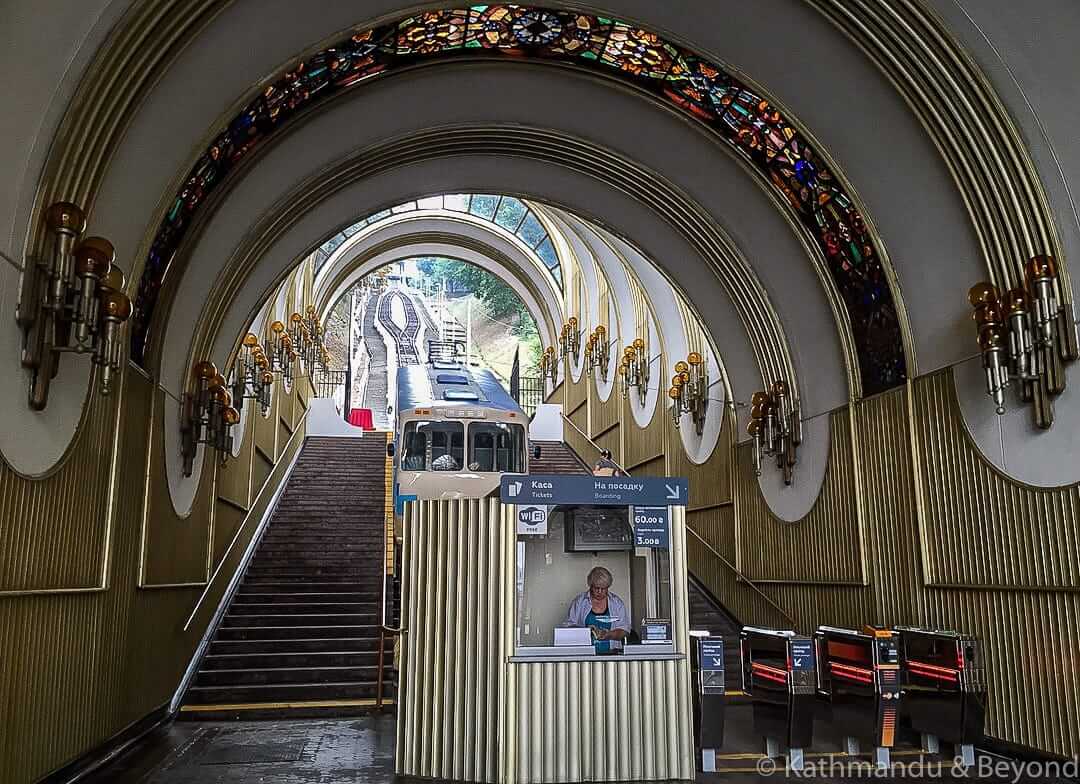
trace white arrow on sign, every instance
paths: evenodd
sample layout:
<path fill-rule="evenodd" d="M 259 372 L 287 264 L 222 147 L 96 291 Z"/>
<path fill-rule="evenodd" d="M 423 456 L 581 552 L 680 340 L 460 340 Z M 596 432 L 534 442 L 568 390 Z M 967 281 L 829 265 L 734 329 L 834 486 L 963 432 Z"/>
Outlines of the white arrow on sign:
<path fill-rule="evenodd" d="M 667 499 L 670 500 L 678 500 L 680 497 L 680 489 L 678 485 L 673 488 L 672 486 L 665 483 L 665 486 L 668 492 Z"/>
<path fill-rule="evenodd" d="M 797 669 L 801 668 L 803 659 L 799 657 L 793 657 L 793 669 Z"/>

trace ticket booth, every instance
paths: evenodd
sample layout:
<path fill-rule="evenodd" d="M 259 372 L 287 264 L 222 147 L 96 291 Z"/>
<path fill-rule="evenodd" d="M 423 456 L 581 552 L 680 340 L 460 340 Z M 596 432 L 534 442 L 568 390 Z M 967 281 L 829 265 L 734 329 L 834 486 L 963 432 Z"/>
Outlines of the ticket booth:
<path fill-rule="evenodd" d="M 404 627 L 398 713 L 397 771 L 400 775 L 483 782 L 537 782 L 689 780 L 695 776 L 686 582 L 685 513 L 682 505 L 626 504 L 627 496 L 658 480 L 572 476 L 516 480 L 579 481 L 583 494 L 537 498 L 518 487 L 512 504 L 495 499 L 411 502 L 404 517 L 402 614 Z M 631 489 L 604 493 L 600 503 L 592 503 L 595 484 L 632 485 Z M 678 501 L 685 503 L 685 480 L 680 480 Z"/>

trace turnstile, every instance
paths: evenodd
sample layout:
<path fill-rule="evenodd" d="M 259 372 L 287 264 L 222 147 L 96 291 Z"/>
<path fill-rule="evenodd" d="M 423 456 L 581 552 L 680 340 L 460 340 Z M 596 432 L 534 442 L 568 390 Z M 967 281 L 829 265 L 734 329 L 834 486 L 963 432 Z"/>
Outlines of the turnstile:
<path fill-rule="evenodd" d="M 691 663 L 696 675 L 694 686 L 693 714 L 696 748 L 700 750 L 699 769 L 705 772 L 716 771 L 716 750 L 723 745 L 725 713 L 725 696 L 726 680 L 723 638 L 711 638 L 709 632 L 691 630 Z"/>
<path fill-rule="evenodd" d="M 815 632 L 815 650 L 817 658 L 817 688 L 819 695 L 829 702 L 832 710 L 832 724 L 844 737 L 846 753 L 856 756 L 860 750 L 860 741 L 868 741 L 873 745 L 875 763 L 882 768 L 890 765 L 890 748 L 894 745 L 898 719 L 900 694 L 899 637 L 893 630 L 868 627 L 861 631 L 823 626 Z"/>
<path fill-rule="evenodd" d="M 953 743 L 963 766 L 974 765 L 974 744 L 983 739 L 987 693 L 979 640 L 973 636 L 952 631 L 900 626 L 895 629 L 899 636 L 900 660 L 903 686 L 902 711 L 910 721 L 912 729 L 920 733 L 924 751 L 939 753 L 939 738 Z"/>
<path fill-rule="evenodd" d="M 744 627 L 741 633 L 741 655 L 743 690 L 752 700 L 754 732 L 765 739 L 765 754 L 772 758 L 780 756 L 781 745 L 789 748 L 789 767 L 793 770 L 802 770 L 804 749 L 812 744 L 815 685 L 815 660 L 812 640 L 793 631 Z"/>

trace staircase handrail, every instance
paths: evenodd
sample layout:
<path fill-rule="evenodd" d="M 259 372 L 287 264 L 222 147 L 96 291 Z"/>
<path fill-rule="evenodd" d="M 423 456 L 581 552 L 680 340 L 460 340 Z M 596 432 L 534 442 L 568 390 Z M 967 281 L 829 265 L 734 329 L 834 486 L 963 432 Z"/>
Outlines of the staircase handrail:
<path fill-rule="evenodd" d="M 749 587 L 758 594 L 784 618 L 794 626 L 796 622 L 794 618 L 724 556 L 712 546 L 699 534 L 687 524 L 686 530 L 692 535 L 713 555 Z M 560 417 L 568 424 L 597 450 L 601 452 L 602 448 L 568 417 L 560 411 Z M 612 461 L 624 475 L 630 476 L 630 472 L 613 460 Z"/>
<path fill-rule="evenodd" d="M 603 452 L 605 448 L 602 447 L 578 426 L 564 413 L 560 410 L 560 415 L 564 421 L 587 441 L 591 445 L 599 452 Z M 609 459 L 623 475 L 630 475 L 628 470 L 610 457 Z"/>
<path fill-rule="evenodd" d="M 759 595 L 784 618 L 794 627 L 796 623 L 795 619 L 770 597 L 748 577 L 718 551 L 697 532 L 687 524 L 686 529 L 704 547 L 715 557 L 729 569 L 742 581 Z"/>
<path fill-rule="evenodd" d="M 391 552 L 390 563 L 396 563 L 397 543 L 393 542 L 393 551 L 389 551 L 390 543 L 388 532 L 393 524 L 393 518 L 389 514 L 384 517 L 383 528 L 383 543 L 382 556 L 383 562 L 381 616 L 379 635 L 379 641 L 376 692 L 376 708 L 381 710 L 383 703 L 383 689 L 385 654 L 385 645 L 387 638 L 400 636 L 405 630 L 400 621 L 398 627 L 392 627 L 387 624 L 387 581 L 391 577 L 387 564 L 387 553 Z"/>

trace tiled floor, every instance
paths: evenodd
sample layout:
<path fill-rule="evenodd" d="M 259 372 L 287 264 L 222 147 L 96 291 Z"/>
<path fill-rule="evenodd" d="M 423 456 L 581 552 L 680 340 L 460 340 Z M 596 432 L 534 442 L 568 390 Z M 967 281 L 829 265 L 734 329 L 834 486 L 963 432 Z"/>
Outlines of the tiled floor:
<path fill-rule="evenodd" d="M 395 718 L 391 715 L 341 719 L 215 723 L 177 722 L 156 732 L 132 752 L 85 780 L 84 784 L 348 784 L 394 782 Z M 732 706 L 726 721 L 724 748 L 718 753 L 719 774 L 697 774 L 701 784 L 742 784 L 811 779 L 824 782 L 939 780 L 1027 781 L 1031 778 L 959 776 L 950 759 L 924 758 L 911 746 L 894 751 L 891 777 L 869 765 L 868 757 L 852 758 L 840 753 L 839 739 L 831 738 L 826 722 L 816 722 L 814 749 L 806 754 L 806 769 L 800 773 L 785 770 L 781 759 L 775 767 L 761 759 L 759 740 L 752 736 L 750 706 Z"/>

